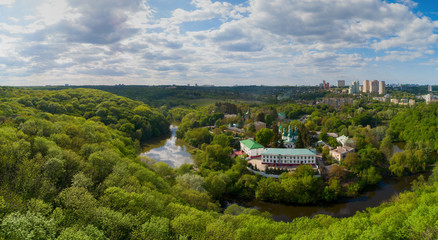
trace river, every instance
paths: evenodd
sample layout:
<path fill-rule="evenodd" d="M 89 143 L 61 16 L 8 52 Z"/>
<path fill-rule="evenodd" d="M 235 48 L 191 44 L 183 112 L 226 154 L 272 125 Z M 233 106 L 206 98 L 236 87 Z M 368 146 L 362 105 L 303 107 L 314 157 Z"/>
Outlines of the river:
<path fill-rule="evenodd" d="M 402 177 L 387 178 L 383 180 L 376 186 L 368 187 L 367 191 L 362 193 L 356 198 L 348 198 L 339 200 L 335 203 L 309 206 L 298 206 L 275 203 L 269 203 L 258 200 L 254 200 L 250 202 L 234 202 L 237 204 L 245 207 L 254 208 L 260 211 L 266 211 L 271 213 L 275 221 L 284 221 L 288 222 L 295 218 L 305 216 L 312 217 L 318 214 L 324 214 L 336 217 L 348 217 L 353 215 L 358 211 L 362 211 L 369 207 L 376 207 L 384 202 L 389 200 L 396 194 L 404 191 L 410 189 L 410 183 L 418 176 L 406 176 Z"/>
<path fill-rule="evenodd" d="M 318 214 L 326 214 L 335 217 L 346 217 L 354 215 L 356 211 L 362 211 L 369 207 L 374 207 L 378 206 L 384 202 L 390 200 L 394 195 L 410 188 L 410 184 L 417 176 L 408 176 L 404 177 L 385 178 L 376 186 L 370 187 L 358 197 L 353 199 L 349 198 L 340 200 L 336 203 L 310 206 L 296 206 L 277 203 L 269 203 L 258 200 L 254 200 L 250 202 L 233 202 L 242 206 L 269 212 L 273 215 L 274 220 L 279 221 L 290 221 L 295 218 L 306 216 L 311 217 Z M 193 159 L 191 155 L 188 151 L 188 146 L 177 139 L 175 133 L 177 126 L 170 125 L 171 135 L 161 139 L 154 139 L 143 146 L 143 153 L 141 154 L 157 161 L 161 161 L 167 163 L 172 167 L 178 167 L 185 163 L 193 164 Z"/>
<path fill-rule="evenodd" d="M 188 151 L 188 146 L 177 138 L 175 133 L 177 129 L 177 126 L 171 125 L 170 128 L 171 132 L 170 136 L 163 138 L 154 139 L 143 144 L 143 150 L 141 155 L 155 160 L 167 163 L 173 168 L 176 168 L 186 163 L 189 164 L 193 164 L 193 159 L 191 155 Z"/>

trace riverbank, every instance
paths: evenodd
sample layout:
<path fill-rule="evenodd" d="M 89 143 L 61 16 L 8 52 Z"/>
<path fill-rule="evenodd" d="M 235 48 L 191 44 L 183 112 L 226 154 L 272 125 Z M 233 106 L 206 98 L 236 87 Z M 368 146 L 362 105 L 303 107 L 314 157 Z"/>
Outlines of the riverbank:
<path fill-rule="evenodd" d="M 317 205 L 288 205 L 280 203 L 271 203 L 258 200 L 246 201 L 239 201 L 229 202 L 229 204 L 236 204 L 244 207 L 253 208 L 263 212 L 265 211 L 271 213 L 275 221 L 280 221 L 289 222 L 298 217 L 312 217 L 319 214 L 324 214 L 340 218 L 353 216 L 358 211 L 364 211 L 370 207 L 376 207 L 387 201 L 391 201 L 395 195 L 410 189 L 412 181 L 416 179 L 419 175 L 414 175 L 410 176 L 385 178 L 377 185 L 367 187 L 367 191 L 360 194 L 355 198 L 344 198 L 332 203 L 324 203 Z"/>

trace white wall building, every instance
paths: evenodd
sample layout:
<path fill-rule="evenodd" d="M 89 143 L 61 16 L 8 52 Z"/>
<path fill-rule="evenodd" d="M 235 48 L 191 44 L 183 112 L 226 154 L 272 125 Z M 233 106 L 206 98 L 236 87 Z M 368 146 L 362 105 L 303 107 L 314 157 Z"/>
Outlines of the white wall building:
<path fill-rule="evenodd" d="M 266 164 L 269 166 L 277 166 L 281 167 L 288 166 L 296 166 L 304 164 L 312 165 L 316 165 L 316 151 L 308 149 L 292 149 L 274 148 L 270 148 L 265 150 L 262 154 L 262 164 Z"/>
<path fill-rule="evenodd" d="M 245 139 L 247 140 L 240 141 L 240 146 L 242 151 L 243 151 L 251 158 L 260 157 L 264 150 L 265 150 L 264 146 L 263 146 L 260 144 L 251 139 Z"/>
<path fill-rule="evenodd" d="M 345 145 L 349 139 L 349 138 L 344 135 L 341 136 L 336 139 L 338 143 L 339 142 L 342 146 L 346 146 Z"/>
<path fill-rule="evenodd" d="M 362 89 L 364 93 L 369 93 L 370 91 L 370 81 L 368 80 L 364 80 L 363 83 L 363 89 Z"/>
<path fill-rule="evenodd" d="M 348 153 L 353 152 L 354 152 L 354 148 L 348 147 L 349 146 L 339 147 L 341 146 L 337 147 L 337 148 L 330 151 L 330 155 L 334 158 L 339 162 L 341 162 L 345 157 Z"/>
<path fill-rule="evenodd" d="M 386 86 L 385 81 L 380 81 L 379 84 L 379 89 L 378 91 L 380 95 L 382 95 L 386 93 Z"/>

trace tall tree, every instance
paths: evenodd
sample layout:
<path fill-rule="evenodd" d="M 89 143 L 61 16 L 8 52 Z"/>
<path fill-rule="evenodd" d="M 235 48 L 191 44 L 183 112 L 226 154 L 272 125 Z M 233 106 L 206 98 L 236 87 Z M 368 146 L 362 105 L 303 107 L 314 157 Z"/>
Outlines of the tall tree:
<path fill-rule="evenodd" d="M 274 134 L 273 130 L 267 128 L 263 128 L 257 132 L 256 137 L 256 141 L 261 144 L 265 146 L 269 144 L 271 141 L 274 135 Z"/>

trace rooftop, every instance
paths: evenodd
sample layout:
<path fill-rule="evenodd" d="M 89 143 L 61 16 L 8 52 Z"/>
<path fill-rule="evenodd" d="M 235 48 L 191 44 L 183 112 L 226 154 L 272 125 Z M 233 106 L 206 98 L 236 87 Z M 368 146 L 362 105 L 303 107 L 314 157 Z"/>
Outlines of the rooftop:
<path fill-rule="evenodd" d="M 337 152 L 341 154 L 350 152 L 354 151 L 354 148 L 346 146 L 344 147 L 340 147 L 340 146 L 335 149 L 330 151 L 332 151 Z"/>
<path fill-rule="evenodd" d="M 265 149 L 265 151 L 261 154 L 264 155 L 270 154 L 277 155 L 315 155 L 317 154 L 313 151 L 309 149 L 298 149 L 276 148 L 267 148 L 269 149 Z"/>
<path fill-rule="evenodd" d="M 243 144 L 250 149 L 256 149 L 263 148 L 265 147 L 251 139 L 247 139 L 245 140 L 239 141 Z"/>

